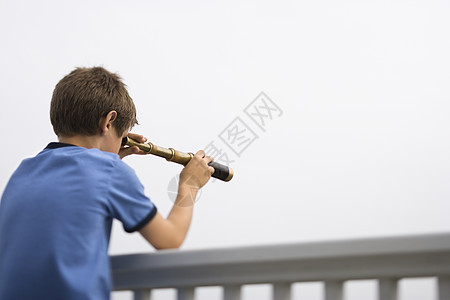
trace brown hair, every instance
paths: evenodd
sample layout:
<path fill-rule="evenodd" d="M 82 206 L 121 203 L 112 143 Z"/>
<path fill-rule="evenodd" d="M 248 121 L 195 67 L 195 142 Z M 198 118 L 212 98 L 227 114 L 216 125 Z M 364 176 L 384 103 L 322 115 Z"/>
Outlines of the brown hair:
<path fill-rule="evenodd" d="M 107 116 L 109 112 L 115 110 L 118 114 L 112 124 L 119 136 L 136 124 L 136 110 L 133 102 L 126 89 L 125 85 L 117 74 L 112 73 L 101 67 L 94 67 L 92 68 L 77 68 L 60 80 L 55 87 L 52 98 L 50 108 L 50 117 L 53 128 L 57 136 L 64 136 L 69 137 L 79 134 L 91 136 L 100 133 L 99 123 L 100 119 Z"/>

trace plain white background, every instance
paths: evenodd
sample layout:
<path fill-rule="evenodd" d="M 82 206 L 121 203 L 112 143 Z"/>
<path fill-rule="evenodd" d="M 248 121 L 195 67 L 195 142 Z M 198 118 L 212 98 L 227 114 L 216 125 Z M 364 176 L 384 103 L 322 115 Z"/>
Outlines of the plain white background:
<path fill-rule="evenodd" d="M 122 76 L 137 107 L 140 124 L 134 131 L 144 134 L 156 145 L 194 152 L 214 140 L 234 161 L 235 178 L 230 182 L 210 182 L 204 189 L 196 205 L 192 227 L 182 249 L 210 248 L 378 236 L 449 232 L 450 161 L 449 157 L 450 97 L 450 3 L 446 1 L 329 1 L 29 1 L 2 1 L 0 5 L 0 73 L 2 108 L 0 112 L 0 126 L 2 133 L 0 189 L 4 189 L 9 177 L 23 158 L 34 156 L 51 141 L 56 141 L 49 119 L 49 104 L 55 83 L 77 66 L 102 66 Z M 151 198 L 165 216 L 172 205 L 167 192 L 169 183 L 182 168 L 157 157 L 132 157 L 125 159 L 136 171 Z M 236 117 L 240 117 L 259 137 L 238 157 L 217 137 Z M 266 131 L 260 130 L 243 111 L 262 91 L 283 111 L 266 122 Z M 116 254 L 155 251 L 137 234 L 125 234 L 120 223 L 115 223 L 109 253 Z M 432 283 L 422 281 L 417 284 L 408 284 L 414 292 L 403 291 L 402 299 L 433 300 Z M 247 290 L 245 299 L 264 299 L 264 287 L 256 291 Z M 116 293 L 114 299 L 127 299 L 128 294 Z M 208 299 L 215 291 L 206 291 L 200 299 Z M 161 294 L 160 299 L 170 299 L 170 294 Z M 350 299 L 362 299 L 357 295 L 349 293 Z"/>

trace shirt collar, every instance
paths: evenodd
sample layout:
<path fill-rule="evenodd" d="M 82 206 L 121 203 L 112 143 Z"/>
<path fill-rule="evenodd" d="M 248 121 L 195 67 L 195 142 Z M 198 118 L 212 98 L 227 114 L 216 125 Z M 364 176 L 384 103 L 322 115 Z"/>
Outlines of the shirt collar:
<path fill-rule="evenodd" d="M 76 147 L 76 145 L 66 143 L 56 142 L 50 142 L 46 147 L 45 149 L 55 149 L 65 147 Z"/>

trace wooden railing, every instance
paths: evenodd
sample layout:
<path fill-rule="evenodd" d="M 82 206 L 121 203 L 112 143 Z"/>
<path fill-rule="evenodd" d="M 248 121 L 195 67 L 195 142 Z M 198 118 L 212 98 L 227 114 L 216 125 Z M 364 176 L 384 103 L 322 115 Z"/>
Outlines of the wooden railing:
<path fill-rule="evenodd" d="M 168 288 L 177 288 L 177 300 L 193 300 L 195 287 L 212 286 L 223 286 L 223 300 L 241 300 L 241 286 L 251 284 L 269 283 L 273 285 L 273 300 L 291 300 L 291 284 L 299 282 L 322 281 L 325 287 L 324 296 L 325 300 L 343 300 L 343 283 L 348 280 L 365 279 L 377 279 L 379 300 L 397 300 L 398 280 L 405 278 L 418 277 L 438 277 L 438 300 L 450 300 L 450 234 L 427 235 L 407 236 L 307 243 L 244 247 L 203 250 L 165 250 L 154 253 L 112 256 L 111 261 L 114 286 L 114 290 L 130 290 L 134 292 L 134 299 L 149 299 L 151 289 Z"/>

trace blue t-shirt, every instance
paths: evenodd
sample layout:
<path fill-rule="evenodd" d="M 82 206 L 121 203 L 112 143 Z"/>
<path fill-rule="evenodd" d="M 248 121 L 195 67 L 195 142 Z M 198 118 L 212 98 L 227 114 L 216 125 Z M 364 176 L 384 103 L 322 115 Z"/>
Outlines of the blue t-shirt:
<path fill-rule="evenodd" d="M 34 158 L 25 159 L 12 176 L 5 189 L 0 204 L 0 299 L 78 299 L 110 299 L 111 281 L 108 253 L 109 240 L 113 218 L 120 220 L 125 230 L 131 232 L 138 230 L 148 223 L 156 214 L 156 207 L 144 193 L 144 189 L 134 171 L 122 161 L 116 154 L 59 143 L 51 143 Z"/>

